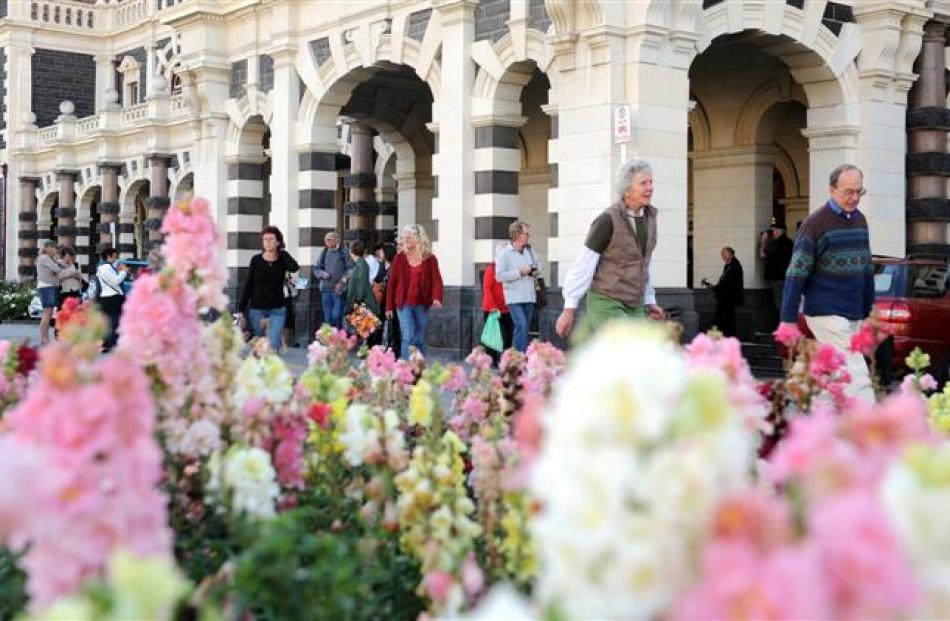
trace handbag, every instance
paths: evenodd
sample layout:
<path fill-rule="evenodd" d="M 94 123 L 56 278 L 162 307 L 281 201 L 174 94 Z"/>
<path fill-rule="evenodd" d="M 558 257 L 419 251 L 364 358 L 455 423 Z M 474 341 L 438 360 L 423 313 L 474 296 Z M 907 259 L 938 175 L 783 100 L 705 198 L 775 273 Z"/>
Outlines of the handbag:
<path fill-rule="evenodd" d="M 489 313 L 488 317 L 486 318 L 480 338 L 480 342 L 487 347 L 492 350 L 499 352 L 503 351 L 503 341 L 500 323 L 500 311 L 495 310 Z"/>
<path fill-rule="evenodd" d="M 548 304 L 546 293 L 546 285 L 543 277 L 538 276 L 535 280 L 534 284 L 535 288 L 536 301 L 535 303 L 537 307 L 544 307 Z"/>

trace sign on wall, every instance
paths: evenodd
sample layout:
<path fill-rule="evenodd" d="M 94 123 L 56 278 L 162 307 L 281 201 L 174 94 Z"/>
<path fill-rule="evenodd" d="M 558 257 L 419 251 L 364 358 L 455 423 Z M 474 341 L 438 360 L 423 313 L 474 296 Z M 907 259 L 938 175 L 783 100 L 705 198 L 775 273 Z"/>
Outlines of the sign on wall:
<path fill-rule="evenodd" d="M 613 122 L 614 138 L 615 144 L 622 144 L 630 141 L 631 135 L 631 105 L 621 105 L 614 108 Z"/>

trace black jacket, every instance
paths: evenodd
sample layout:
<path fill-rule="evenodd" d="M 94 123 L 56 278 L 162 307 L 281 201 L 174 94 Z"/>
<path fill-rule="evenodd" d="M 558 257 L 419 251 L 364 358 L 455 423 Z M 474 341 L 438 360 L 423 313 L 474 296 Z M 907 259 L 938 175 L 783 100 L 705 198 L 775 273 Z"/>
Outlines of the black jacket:
<path fill-rule="evenodd" d="M 793 241 L 784 234 L 782 236 L 768 240 L 765 247 L 765 271 L 764 275 L 766 280 L 775 281 L 785 279 L 785 275 L 793 253 Z"/>
<path fill-rule="evenodd" d="M 712 287 L 717 300 L 721 304 L 725 304 L 737 306 L 742 304 L 744 300 L 744 293 L 743 270 L 740 262 L 734 257 L 730 262 L 725 264 L 719 281 Z"/>
<path fill-rule="evenodd" d="M 265 261 L 261 253 L 254 256 L 251 260 L 244 286 L 239 307 L 240 312 L 245 313 L 249 308 L 260 309 L 274 309 L 283 307 L 286 302 L 284 296 L 284 285 L 287 272 L 296 272 L 299 268 L 298 263 L 285 251 L 281 249 L 275 262 Z"/>

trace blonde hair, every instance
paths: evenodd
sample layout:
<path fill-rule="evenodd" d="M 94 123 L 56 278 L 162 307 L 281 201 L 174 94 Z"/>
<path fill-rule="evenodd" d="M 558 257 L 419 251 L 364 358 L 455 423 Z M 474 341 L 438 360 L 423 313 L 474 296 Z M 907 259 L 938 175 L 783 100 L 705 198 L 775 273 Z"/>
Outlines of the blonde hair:
<path fill-rule="evenodd" d="M 421 255 L 424 258 L 432 254 L 430 240 L 423 226 L 418 224 L 409 224 L 402 227 L 400 231 L 397 247 L 399 252 L 405 252 L 404 239 L 407 234 L 413 234 L 418 238 Z"/>

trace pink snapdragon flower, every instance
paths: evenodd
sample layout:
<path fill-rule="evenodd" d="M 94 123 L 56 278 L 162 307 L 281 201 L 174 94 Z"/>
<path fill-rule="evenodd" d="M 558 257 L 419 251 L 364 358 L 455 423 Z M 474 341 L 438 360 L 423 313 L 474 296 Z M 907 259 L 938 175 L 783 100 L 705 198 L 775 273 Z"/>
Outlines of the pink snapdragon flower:
<path fill-rule="evenodd" d="M 396 357 L 393 351 L 384 348 L 380 346 L 375 346 L 370 349 L 366 359 L 366 366 L 370 376 L 376 379 L 383 379 L 389 377 L 395 369 L 396 365 Z"/>
<path fill-rule="evenodd" d="M 782 322 L 773 333 L 774 340 L 790 349 L 795 347 L 804 336 L 803 335 L 796 324 L 790 323 Z"/>
<path fill-rule="evenodd" d="M 198 306 L 222 309 L 227 306 L 227 299 L 224 293 L 228 275 L 219 253 L 220 232 L 211 212 L 210 202 L 202 198 L 195 198 L 189 201 L 182 201 L 170 208 L 163 219 L 162 232 L 165 236 L 162 251 L 166 267 L 170 269 L 178 280 L 191 283 L 194 287 Z"/>
<path fill-rule="evenodd" d="M 9 414 L 10 429 L 4 449 L 26 456 L 16 473 L 20 489 L 24 491 L 21 519 L 0 515 L 0 523 L 12 525 L 10 542 L 15 548 L 30 544 L 22 565 L 29 575 L 28 587 L 33 610 L 41 610 L 57 599 L 75 592 L 84 580 L 98 574 L 116 548 L 126 548 L 140 555 L 171 555 L 171 536 L 166 523 L 167 498 L 156 488 L 162 476 L 162 453 L 154 439 L 155 409 L 144 372 L 127 358 L 116 354 L 93 362 L 72 355 L 65 345 L 56 342 L 43 350 L 36 383 L 21 404 Z M 9 480 L 14 473 L 0 469 L 0 477 Z M 10 460 L 0 466 L 8 469 Z"/>

